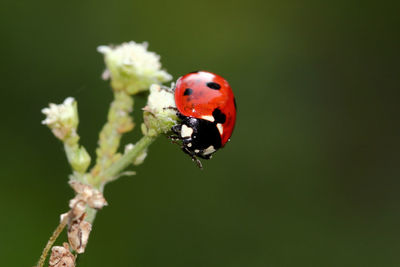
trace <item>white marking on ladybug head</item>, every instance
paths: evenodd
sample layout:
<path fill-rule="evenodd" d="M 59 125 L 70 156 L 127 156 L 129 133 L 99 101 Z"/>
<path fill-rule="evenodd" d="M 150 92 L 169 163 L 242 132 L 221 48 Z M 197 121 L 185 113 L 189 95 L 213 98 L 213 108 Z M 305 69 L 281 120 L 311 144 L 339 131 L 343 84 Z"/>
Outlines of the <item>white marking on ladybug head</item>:
<path fill-rule="evenodd" d="M 216 121 L 215 120 L 215 118 L 213 116 L 207 115 L 205 115 L 201 117 L 202 119 L 212 122 Z"/>
<path fill-rule="evenodd" d="M 219 123 L 215 126 L 217 126 L 218 130 L 221 135 L 223 134 L 223 125 L 220 123 Z"/>
<path fill-rule="evenodd" d="M 188 142 L 187 147 L 192 147 L 192 143 L 189 143 Z"/>
<path fill-rule="evenodd" d="M 214 147 L 215 146 L 210 145 L 212 146 L 210 146 L 203 151 L 203 155 L 208 155 L 214 153 L 216 151 Z"/>
<path fill-rule="evenodd" d="M 193 133 L 193 129 L 189 127 L 184 124 L 183 123 L 181 130 L 181 136 L 182 138 L 191 137 L 192 133 Z"/>
<path fill-rule="evenodd" d="M 195 153 L 199 153 L 201 151 L 199 149 L 195 149 L 194 151 Z"/>

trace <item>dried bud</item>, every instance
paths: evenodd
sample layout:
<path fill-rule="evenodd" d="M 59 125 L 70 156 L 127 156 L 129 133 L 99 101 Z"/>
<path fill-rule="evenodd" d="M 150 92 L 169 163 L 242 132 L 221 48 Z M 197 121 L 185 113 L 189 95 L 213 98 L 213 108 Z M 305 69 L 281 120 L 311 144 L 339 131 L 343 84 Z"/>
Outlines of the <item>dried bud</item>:
<path fill-rule="evenodd" d="M 70 200 L 69 207 L 70 205 L 71 210 L 69 214 L 70 218 L 70 221 L 75 220 L 78 218 L 82 217 L 82 216 L 85 212 L 86 206 L 85 202 L 77 198 L 73 198 L 75 199 Z"/>
<path fill-rule="evenodd" d="M 96 209 L 100 209 L 107 205 L 108 204 L 105 199 L 101 192 L 100 193 L 97 189 L 91 196 L 92 197 L 88 198 L 87 202 L 90 207 Z"/>
<path fill-rule="evenodd" d="M 101 192 L 98 190 L 89 185 L 78 182 L 74 180 L 73 179 L 70 183 L 71 187 L 76 191 L 77 195 L 70 203 L 70 207 L 73 208 L 74 204 L 80 201 L 82 201 L 88 205 L 92 208 L 96 209 L 100 209 L 108 204 Z"/>
<path fill-rule="evenodd" d="M 71 180 L 69 183 L 70 185 L 74 190 L 77 194 L 82 194 L 87 186 L 88 187 L 90 186 L 85 184 L 84 184 L 75 180 Z"/>
<path fill-rule="evenodd" d="M 69 247 L 67 243 L 63 243 L 63 247 L 59 246 L 55 246 L 52 248 L 52 252 L 49 261 L 49 267 L 75 267 L 75 261 L 76 257 L 70 252 Z"/>
<path fill-rule="evenodd" d="M 92 225 L 88 222 L 83 220 L 84 219 L 78 220 L 72 221 L 68 229 L 68 239 L 71 246 L 73 250 L 80 254 L 84 252 L 88 241 L 89 235 L 91 231 Z"/>
<path fill-rule="evenodd" d="M 46 115 L 46 119 L 41 122 L 48 126 L 52 131 L 55 136 L 59 139 L 63 141 L 68 137 L 72 135 L 76 134 L 76 129 L 79 122 L 77 108 L 77 104 L 73 97 L 67 97 L 63 103 L 58 105 L 50 103 L 48 108 L 42 109 L 42 113 Z"/>
<path fill-rule="evenodd" d="M 111 77 L 112 86 L 114 90 L 124 90 L 130 94 L 135 94 L 141 91 L 147 90 L 152 83 L 163 83 L 171 80 L 171 75 L 161 69 L 160 56 L 153 52 L 147 50 L 148 43 L 139 44 L 132 41 L 115 47 L 111 46 L 99 46 L 97 50 L 104 55 L 107 68 L 103 76 L 104 79 Z"/>

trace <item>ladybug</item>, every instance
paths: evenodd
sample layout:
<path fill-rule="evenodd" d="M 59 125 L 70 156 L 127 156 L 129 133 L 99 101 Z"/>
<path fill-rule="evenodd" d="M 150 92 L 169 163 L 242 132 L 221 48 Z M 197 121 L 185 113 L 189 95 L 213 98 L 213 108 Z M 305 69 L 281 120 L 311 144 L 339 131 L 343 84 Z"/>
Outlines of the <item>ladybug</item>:
<path fill-rule="evenodd" d="M 217 150 L 223 147 L 230 139 L 235 125 L 236 117 L 236 103 L 234 95 L 230 86 L 224 78 L 216 74 L 205 71 L 197 71 L 186 74 L 178 79 L 174 91 L 175 102 L 177 111 L 177 115 L 180 120 L 179 124 L 173 126 L 171 130 L 175 135 L 170 137 L 174 140 L 182 140 L 181 146 L 183 151 L 192 157 L 199 167 L 203 168 L 197 157 L 204 159 L 210 159 Z"/>

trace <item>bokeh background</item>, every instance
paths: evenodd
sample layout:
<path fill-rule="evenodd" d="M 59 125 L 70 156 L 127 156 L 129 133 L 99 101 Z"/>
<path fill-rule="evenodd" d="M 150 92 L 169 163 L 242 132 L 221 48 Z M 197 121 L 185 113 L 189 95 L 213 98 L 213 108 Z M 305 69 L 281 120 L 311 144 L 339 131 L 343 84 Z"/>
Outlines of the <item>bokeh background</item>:
<path fill-rule="evenodd" d="M 96 46 L 134 40 L 138 42 L 148 41 L 151 50 L 161 54 L 163 66 L 176 78 L 192 70 L 203 69 L 221 74 L 232 84 L 238 104 L 237 126 L 229 144 L 210 161 L 204 162 L 205 170 L 201 171 L 174 145 L 163 137 L 152 145 L 145 163 L 137 168 L 137 176 L 124 178 L 106 187 L 105 195 L 110 205 L 98 214 L 85 256 L 80 257 L 78 266 L 191 267 L 340 266 L 400 266 L 400 207 L 399 46 L 399 7 L 396 1 L 234 1 L 127 1 L 106 1 L 2 0 L 0 5 L 1 53 L 1 93 L 0 244 L 1 266 L 33 266 L 73 193 L 66 183 L 70 169 L 66 162 L 62 146 L 40 122 L 44 117 L 39 111 L 50 102 L 60 103 L 66 96 L 74 96 L 79 102 L 81 141 L 93 155 L 112 95 L 107 83 L 99 79 L 104 67 L 102 56 L 96 50 Z M 140 109 L 146 101 L 143 97 L 136 101 L 135 119 L 140 122 Z M 137 129 L 123 140 L 132 143 L 140 136 Z"/>

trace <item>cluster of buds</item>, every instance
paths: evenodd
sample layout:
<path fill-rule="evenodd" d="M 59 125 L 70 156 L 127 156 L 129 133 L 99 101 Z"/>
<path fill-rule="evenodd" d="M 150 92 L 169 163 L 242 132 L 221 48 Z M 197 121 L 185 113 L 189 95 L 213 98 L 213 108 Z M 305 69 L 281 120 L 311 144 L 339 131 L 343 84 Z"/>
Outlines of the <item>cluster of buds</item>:
<path fill-rule="evenodd" d="M 144 43 L 140 44 L 132 41 L 118 46 L 99 46 L 97 50 L 104 55 L 107 68 L 103 74 L 103 79 L 107 79 L 111 78 L 111 83 L 114 90 L 125 90 L 127 93 L 132 95 L 142 91 L 148 90 L 151 84 L 155 83 L 160 84 L 171 80 L 172 76 L 165 71 L 161 69 L 160 56 L 153 52 L 147 51 L 148 44 Z"/>
<path fill-rule="evenodd" d="M 148 98 L 147 105 L 143 108 L 144 112 L 144 124 L 142 127 L 142 131 L 144 135 L 156 135 L 161 133 L 165 133 L 169 132 L 172 126 L 177 124 L 176 107 L 173 90 L 167 87 L 164 87 L 157 84 L 153 84 L 150 88 L 150 94 Z"/>
<path fill-rule="evenodd" d="M 67 97 L 62 104 L 58 104 L 50 103 L 49 107 L 42 109 L 42 113 L 46 115 L 46 119 L 41 122 L 50 128 L 55 136 L 60 140 L 65 141 L 67 137 L 72 137 L 76 135 L 76 130 L 79 122 L 77 108 L 77 103 L 73 97 Z"/>
<path fill-rule="evenodd" d="M 87 169 L 91 160 L 90 156 L 84 147 L 78 145 L 79 137 L 77 133 L 77 129 L 79 122 L 77 107 L 77 103 L 73 97 L 67 97 L 62 104 L 49 103 L 49 107 L 42 109 L 42 113 L 46 115 L 46 119 L 41 122 L 50 128 L 55 136 L 63 142 L 69 163 L 73 169 L 79 173 L 84 173 Z"/>

